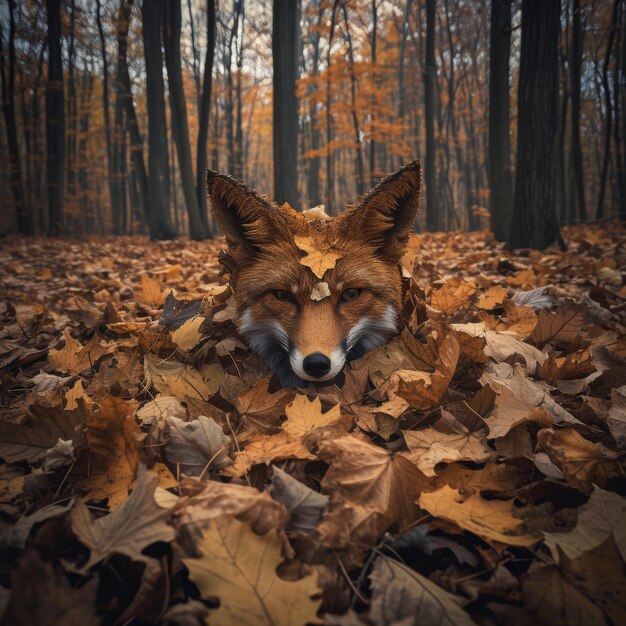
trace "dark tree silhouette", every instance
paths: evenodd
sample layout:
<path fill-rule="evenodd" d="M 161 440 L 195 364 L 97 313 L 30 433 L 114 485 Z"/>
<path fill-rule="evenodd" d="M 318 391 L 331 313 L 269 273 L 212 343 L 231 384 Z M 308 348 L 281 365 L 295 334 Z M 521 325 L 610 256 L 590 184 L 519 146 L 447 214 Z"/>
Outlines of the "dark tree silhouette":
<path fill-rule="evenodd" d="M 584 189 L 582 153 L 580 128 L 581 106 L 581 72 L 583 41 L 583 35 L 580 0 L 573 0 L 572 40 L 570 66 L 571 86 L 571 159 L 574 188 L 571 199 L 572 207 L 569 213 L 571 217 L 576 217 L 582 220 L 586 220 L 586 213 Z"/>
<path fill-rule="evenodd" d="M 560 26 L 560 0 L 523 0 L 521 50 L 518 96 L 518 137 L 514 207 L 508 243 L 510 247 L 519 248 L 529 247 L 543 249 L 560 239 L 556 208 L 556 184 L 555 159 L 558 104 L 558 42 Z"/>
<path fill-rule="evenodd" d="M 189 219 L 190 235 L 192 239 L 200 240 L 205 238 L 209 235 L 204 226 L 205 222 L 202 218 L 199 210 L 193 173 L 191 151 L 186 109 L 186 102 L 183 85 L 182 76 L 180 46 L 181 24 L 181 0 L 166 0 L 163 24 L 165 54 L 168 79 L 172 129 L 178 156 L 181 182 Z"/>
<path fill-rule="evenodd" d="M 297 55 L 299 31 L 298 25 L 299 21 L 298 3 L 291 0 L 274 0 L 272 40 L 273 74 L 273 143 L 274 165 L 274 196 L 279 203 L 289 202 L 294 207 L 298 207 L 297 160 L 298 114 L 296 92 L 297 67 L 298 59 Z"/>
<path fill-rule="evenodd" d="M 426 139 L 425 177 L 426 189 L 426 223 L 427 229 L 432 231 L 440 229 L 442 221 L 439 212 L 437 192 L 435 122 L 435 82 L 437 70 L 435 60 L 435 38 L 436 16 L 435 12 L 436 0 L 427 0 L 426 5 L 427 16 L 426 35 L 426 47 L 424 73 L 424 92 Z"/>
<path fill-rule="evenodd" d="M 511 33 L 511 0 L 492 0 L 491 7 L 489 84 L 489 134 L 488 147 L 490 199 L 490 226 L 497 241 L 505 241 L 509 232 L 512 209 L 512 185 L 509 125 L 509 76 Z"/>
<path fill-rule="evenodd" d="M 65 124 L 64 105 L 63 72 L 61 50 L 61 0 L 47 0 L 48 40 L 48 81 L 46 87 L 46 127 L 47 147 L 48 233 L 52 235 L 59 235 L 63 229 L 63 199 L 64 165 Z"/>

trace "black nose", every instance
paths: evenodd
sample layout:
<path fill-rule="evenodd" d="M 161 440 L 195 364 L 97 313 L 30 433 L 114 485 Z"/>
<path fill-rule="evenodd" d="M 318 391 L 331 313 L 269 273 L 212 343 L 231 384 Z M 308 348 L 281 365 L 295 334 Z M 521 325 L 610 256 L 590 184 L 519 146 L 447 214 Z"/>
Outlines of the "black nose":
<path fill-rule="evenodd" d="M 331 360 L 323 354 L 318 352 L 314 352 L 306 357 L 303 362 L 303 370 L 310 376 L 316 378 L 320 378 L 328 373 L 331 368 Z"/>

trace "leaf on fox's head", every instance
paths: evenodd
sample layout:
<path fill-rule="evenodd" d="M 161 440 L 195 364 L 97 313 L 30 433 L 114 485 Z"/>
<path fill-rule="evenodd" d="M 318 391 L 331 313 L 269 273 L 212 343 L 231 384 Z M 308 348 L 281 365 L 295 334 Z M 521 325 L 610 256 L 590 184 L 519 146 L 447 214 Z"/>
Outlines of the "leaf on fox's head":
<path fill-rule="evenodd" d="M 341 215 L 338 231 L 342 239 L 361 241 L 365 244 L 375 246 L 384 258 L 395 263 L 399 262 L 405 251 L 419 207 L 421 187 L 421 168 L 419 160 L 413 160 L 396 172 L 385 177 L 372 189 Z"/>
<path fill-rule="evenodd" d="M 293 209 L 282 208 L 262 196 L 242 183 L 226 175 L 207 170 L 207 190 L 213 214 L 226 237 L 230 252 L 237 263 L 251 258 L 259 251 L 279 240 L 292 241 L 290 223 L 294 220 Z"/>

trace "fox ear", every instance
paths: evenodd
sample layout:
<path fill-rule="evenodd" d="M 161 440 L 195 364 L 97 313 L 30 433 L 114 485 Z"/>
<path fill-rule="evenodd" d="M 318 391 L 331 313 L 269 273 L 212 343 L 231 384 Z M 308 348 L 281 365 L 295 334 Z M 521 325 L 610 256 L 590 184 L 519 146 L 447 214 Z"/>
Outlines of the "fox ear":
<path fill-rule="evenodd" d="M 269 244 L 276 241 L 278 233 L 286 234 L 290 232 L 287 212 L 245 185 L 229 176 L 207 170 L 207 191 L 211 204 L 213 214 L 226 238 L 230 253 L 236 261 L 243 261 L 252 257 Z"/>
<path fill-rule="evenodd" d="M 356 238 L 360 241 L 377 247 L 381 256 L 387 260 L 398 263 L 405 251 L 419 207 L 421 187 L 421 167 L 419 159 L 410 162 L 396 172 L 385 177 L 373 188 L 340 216 L 340 232 L 343 238 L 350 240 Z"/>

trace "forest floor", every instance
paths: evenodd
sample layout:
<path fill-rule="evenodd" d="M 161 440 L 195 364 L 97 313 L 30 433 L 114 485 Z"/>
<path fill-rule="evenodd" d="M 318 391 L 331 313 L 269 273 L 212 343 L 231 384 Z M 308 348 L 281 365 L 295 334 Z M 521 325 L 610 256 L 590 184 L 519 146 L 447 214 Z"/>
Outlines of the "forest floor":
<path fill-rule="evenodd" d="M 233 301 L 216 258 L 222 242 L 150 242 L 143 238 L 5 239 L 0 247 L 0 572 L 0 611 L 6 624 L 130 623 L 280 625 L 539 624 L 626 624 L 626 497 L 626 225 L 617 223 L 564 229 L 568 250 L 506 252 L 485 233 L 454 233 L 414 236 L 405 261 L 414 278 L 406 280 L 402 335 L 349 365 L 338 384 L 300 390 L 280 388 L 264 364 L 235 337 Z"/>

